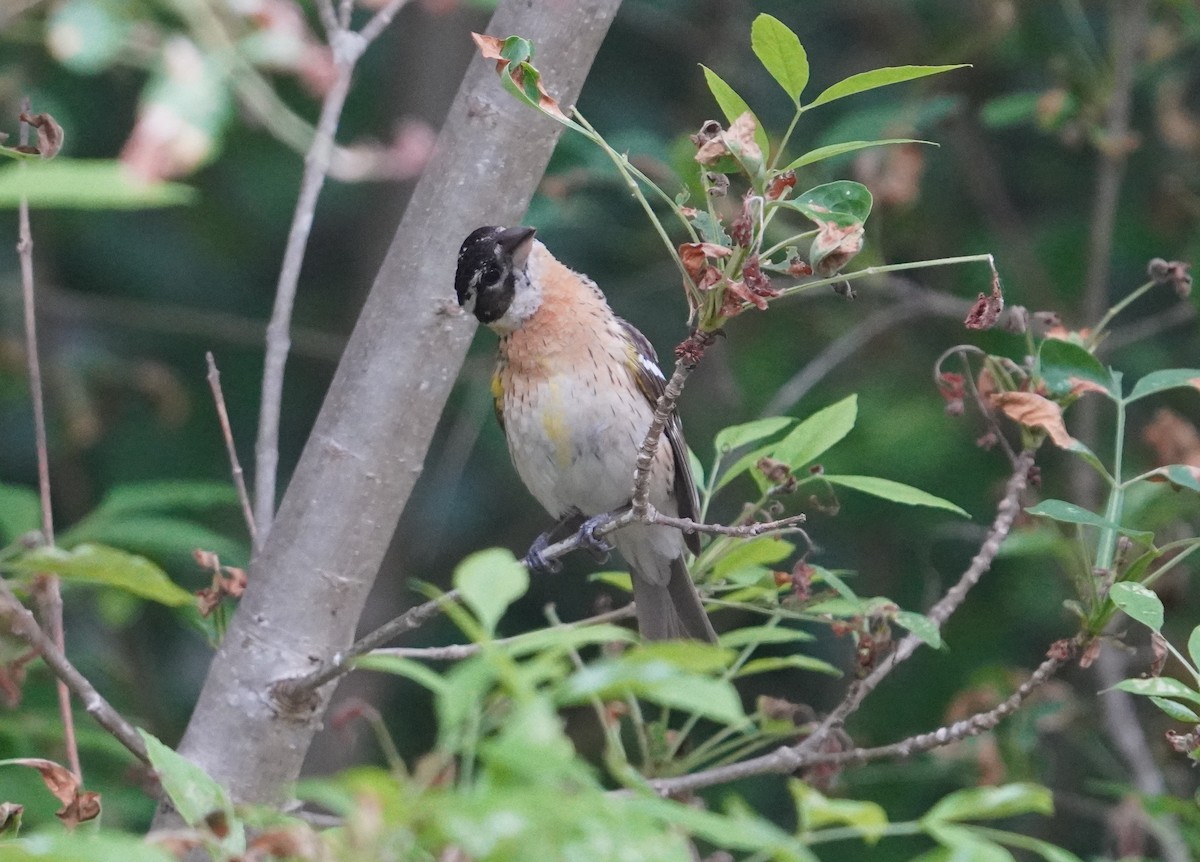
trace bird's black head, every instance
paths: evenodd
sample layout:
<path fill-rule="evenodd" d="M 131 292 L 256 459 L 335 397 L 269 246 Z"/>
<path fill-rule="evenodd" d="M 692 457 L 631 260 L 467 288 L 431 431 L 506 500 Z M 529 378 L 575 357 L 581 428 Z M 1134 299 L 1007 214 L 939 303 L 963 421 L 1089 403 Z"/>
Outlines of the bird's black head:
<path fill-rule="evenodd" d="M 489 324 L 503 317 L 512 303 L 516 289 L 516 273 L 523 268 L 532 246 L 535 229 L 527 227 L 507 228 L 487 225 L 472 232 L 463 243 L 458 256 L 455 289 L 460 305 L 472 312 L 481 323 Z"/>

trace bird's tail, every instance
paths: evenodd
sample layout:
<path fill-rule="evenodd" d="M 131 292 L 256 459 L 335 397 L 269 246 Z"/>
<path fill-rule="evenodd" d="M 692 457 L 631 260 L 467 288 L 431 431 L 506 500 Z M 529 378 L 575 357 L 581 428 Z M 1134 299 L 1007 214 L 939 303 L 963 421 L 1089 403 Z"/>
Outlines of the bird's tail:
<path fill-rule="evenodd" d="M 635 569 L 631 575 L 639 630 L 646 640 L 693 639 L 716 644 L 717 638 L 683 558 L 678 556 L 669 562 L 669 572 L 646 573 Z"/>

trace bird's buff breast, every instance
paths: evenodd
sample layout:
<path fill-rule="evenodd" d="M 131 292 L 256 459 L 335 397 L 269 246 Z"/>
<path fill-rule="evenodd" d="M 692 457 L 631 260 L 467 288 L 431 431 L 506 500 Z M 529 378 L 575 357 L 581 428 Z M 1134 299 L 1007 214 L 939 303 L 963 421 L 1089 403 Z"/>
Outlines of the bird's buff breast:
<path fill-rule="evenodd" d="M 588 516 L 610 511 L 628 502 L 633 484 L 637 450 L 652 420 L 651 410 L 619 390 L 609 388 L 603 391 L 587 376 L 558 375 L 506 389 L 503 405 L 506 435 L 513 464 L 535 498 L 556 518 L 574 509 Z M 616 417 L 639 417 L 636 422 Z"/>

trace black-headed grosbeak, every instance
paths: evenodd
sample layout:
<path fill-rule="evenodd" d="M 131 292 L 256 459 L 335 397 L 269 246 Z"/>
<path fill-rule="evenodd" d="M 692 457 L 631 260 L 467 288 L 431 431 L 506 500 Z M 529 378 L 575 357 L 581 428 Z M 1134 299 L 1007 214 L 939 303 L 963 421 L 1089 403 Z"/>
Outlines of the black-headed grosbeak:
<path fill-rule="evenodd" d="M 514 466 L 530 492 L 561 525 L 576 528 L 586 520 L 621 509 L 631 503 L 637 453 L 652 422 L 657 399 L 666 385 L 652 346 L 638 330 L 615 315 L 595 283 L 558 262 L 528 227 L 488 227 L 477 228 L 463 243 L 458 257 L 455 287 L 459 303 L 500 336 L 498 366 L 491 385 L 496 408 Z M 640 632 L 648 639 L 689 638 L 717 640 L 684 561 L 686 550 L 699 551 L 698 538 L 670 527 L 633 524 L 610 534 L 613 544 L 630 566 Z M 678 417 L 671 416 L 650 473 L 649 501 L 666 515 L 698 518 L 698 498 Z M 548 533 L 534 547 L 530 557 L 535 565 Z"/>

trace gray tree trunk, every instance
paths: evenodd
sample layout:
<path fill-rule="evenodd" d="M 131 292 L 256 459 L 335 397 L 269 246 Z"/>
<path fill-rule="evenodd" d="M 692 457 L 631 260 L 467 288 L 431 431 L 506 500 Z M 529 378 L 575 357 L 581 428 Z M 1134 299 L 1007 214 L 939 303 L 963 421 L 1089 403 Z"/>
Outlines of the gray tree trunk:
<path fill-rule="evenodd" d="M 447 315 L 445 306 L 454 304 L 453 276 L 458 244 L 480 224 L 515 223 L 522 217 L 562 128 L 503 93 L 491 63 L 476 58 L 470 66 L 439 137 L 435 154 L 416 188 L 344 354 L 262 552 L 251 566 L 249 587 L 217 653 L 179 749 L 229 790 L 235 800 L 274 803 L 284 800 L 324 715 L 333 686 L 326 686 L 305 710 L 284 714 L 269 696 L 273 682 L 304 673 L 351 642 L 359 615 L 398 520 L 421 469 L 432 435 L 475 330 L 473 317 Z M 552 3 L 503 0 L 488 29 L 499 36 L 518 34 L 533 39 L 548 88 L 565 106 L 574 103 L 620 0 L 564 0 Z"/>

